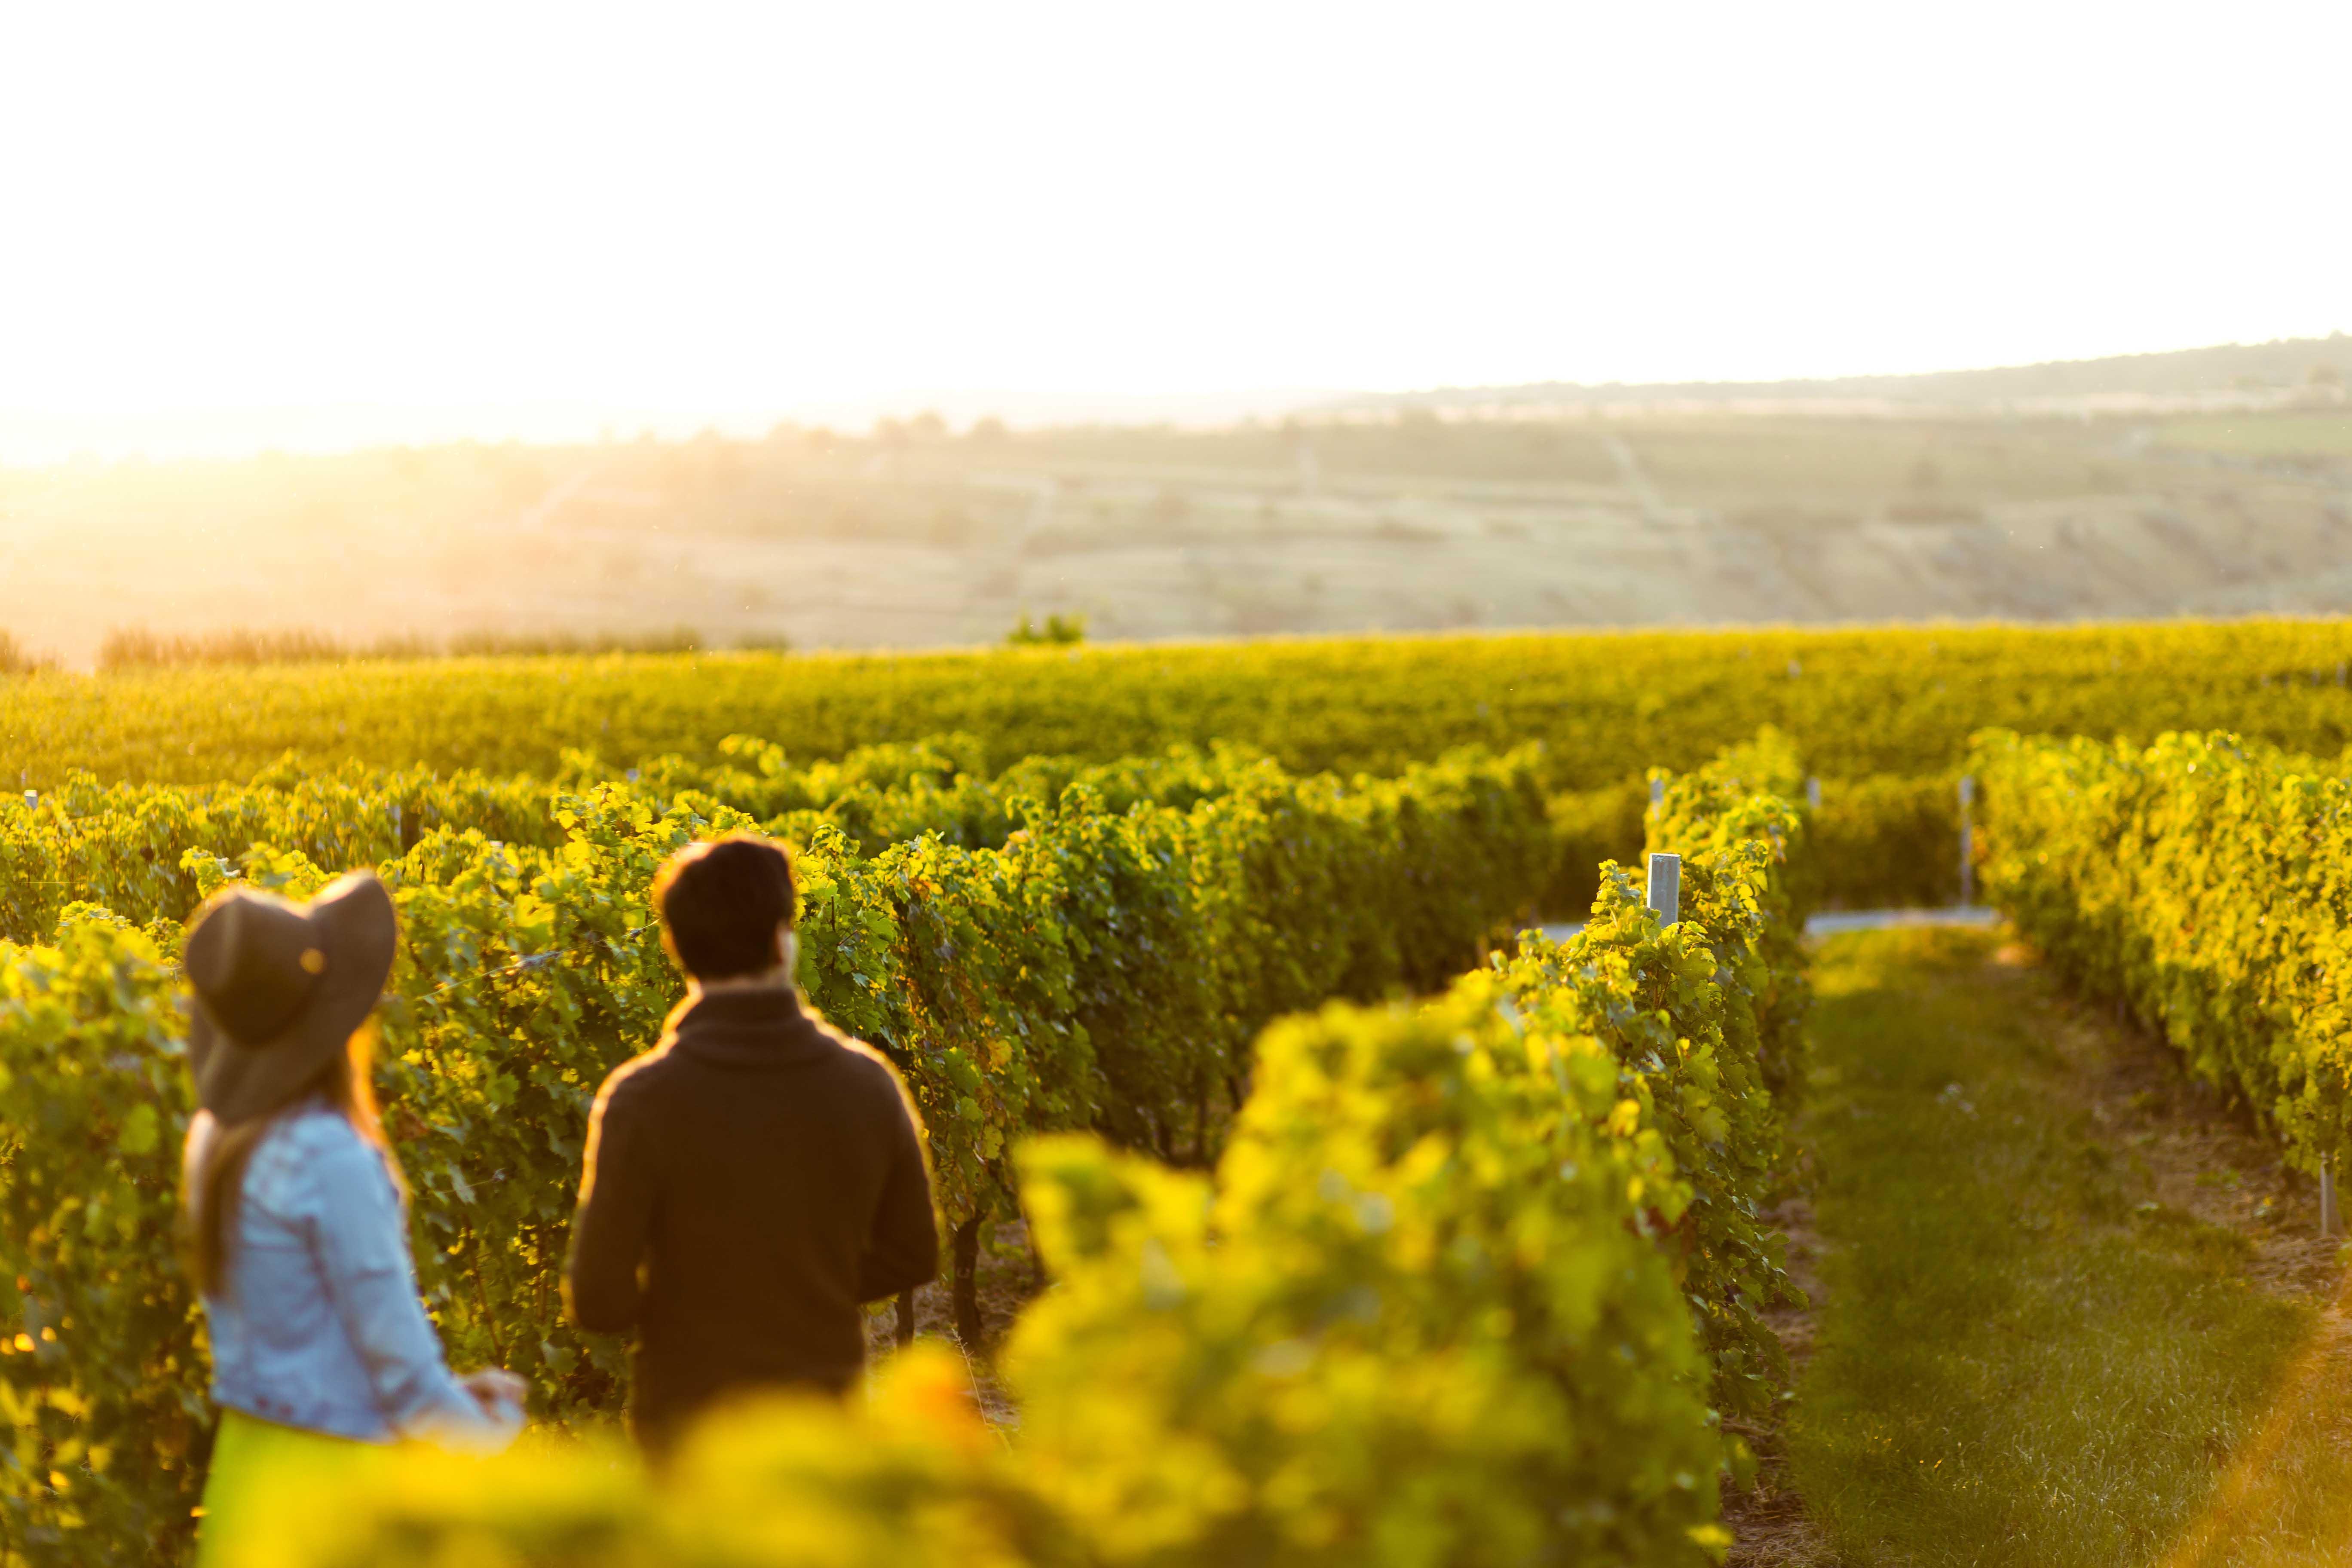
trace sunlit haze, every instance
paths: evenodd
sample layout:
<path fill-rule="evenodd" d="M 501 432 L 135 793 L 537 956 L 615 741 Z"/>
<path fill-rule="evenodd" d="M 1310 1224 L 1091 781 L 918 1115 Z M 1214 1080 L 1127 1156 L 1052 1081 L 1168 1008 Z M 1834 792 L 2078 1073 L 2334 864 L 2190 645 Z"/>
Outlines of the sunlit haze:
<path fill-rule="evenodd" d="M 5 25 L 0 461 L 507 436 L 551 438 L 913 411 L 1207 418 L 1297 405 L 1329 392 L 1547 380 L 1742 379 L 2014 363 L 2352 328 L 2342 179 L 2345 6 L 1187 6 L 15 7 Z"/>

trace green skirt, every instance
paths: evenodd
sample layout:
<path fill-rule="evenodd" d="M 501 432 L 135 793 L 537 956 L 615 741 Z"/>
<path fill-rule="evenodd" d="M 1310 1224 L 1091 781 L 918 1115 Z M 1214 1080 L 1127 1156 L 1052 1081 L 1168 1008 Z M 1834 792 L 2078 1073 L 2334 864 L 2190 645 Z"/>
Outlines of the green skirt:
<path fill-rule="evenodd" d="M 307 1489 L 321 1480 L 340 1479 L 369 1464 L 386 1451 L 379 1446 L 275 1424 L 234 1409 L 223 1410 L 205 1489 L 196 1553 L 196 1568 L 237 1568 L 247 1558 L 253 1531 L 269 1522 L 273 1500 L 287 1495 L 287 1488 Z"/>

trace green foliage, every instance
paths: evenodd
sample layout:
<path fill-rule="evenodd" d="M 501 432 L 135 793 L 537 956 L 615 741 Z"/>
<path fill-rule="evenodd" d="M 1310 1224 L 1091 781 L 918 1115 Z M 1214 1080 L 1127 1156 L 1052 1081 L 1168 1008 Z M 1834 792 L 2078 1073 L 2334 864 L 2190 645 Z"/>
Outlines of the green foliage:
<path fill-rule="evenodd" d="M 1784 1271 L 1781 1240 L 1762 1217 L 1781 1183 L 1787 1117 L 1802 1078 L 1803 1028 L 1811 1000 L 1801 944 L 1804 908 L 1790 876 L 1808 859 L 1807 822 L 1791 801 L 1801 770 L 1788 741 L 1770 731 L 1690 775 L 1655 774 L 1661 800 L 1648 811 L 1649 848 L 1683 857 L 1679 921 L 1661 931 L 1633 876 L 1613 863 L 1602 865 L 1590 922 L 1562 945 L 1528 941 L 1496 971 L 1522 1013 L 1594 1037 L 1619 1068 L 1618 1094 L 1638 1127 L 1656 1135 L 1694 1198 L 1671 1224 L 1675 1278 L 1694 1310 L 1712 1371 L 1710 1396 L 1719 1407 L 1750 1417 L 1769 1410 L 1787 1378 L 1781 1349 L 1762 1314 L 1800 1296 Z"/>
<path fill-rule="evenodd" d="M 1959 825 L 1956 773 L 1916 777 L 1878 775 L 1856 779 L 1822 781 L 1822 805 L 1810 816 L 1803 882 L 1822 902 L 1854 910 L 1956 905 L 1959 898 Z"/>
<path fill-rule="evenodd" d="M 1069 1527 L 1022 1481 L 1017 1467 L 967 1400 L 963 1369 L 943 1352 L 923 1346 L 894 1359 L 869 1399 L 852 1408 L 783 1401 L 731 1413 L 701 1433 L 656 1486 L 608 1441 L 589 1446 L 535 1445 L 492 1464 L 409 1449 L 326 1477 L 290 1471 L 278 1479 L 284 1507 L 237 1560 L 243 1568 L 436 1568 L 454 1563 L 543 1563 L 593 1568 L 880 1568 L 949 1563 L 980 1568 L 1055 1568 L 1087 1563 Z"/>
<path fill-rule="evenodd" d="M 0 747 L 18 788 L 55 789 L 79 766 L 105 779 L 198 784 L 248 776 L 290 750 L 324 772 L 339 762 L 553 776 L 569 749 L 629 759 L 671 753 L 713 763 L 729 734 L 764 734 L 804 759 L 840 757 L 876 740 L 966 731 L 1000 757 L 1066 756 L 1096 763 L 1224 740 L 1265 752 L 1293 770 L 1391 773 L 1456 746 L 1544 742 L 1550 790 L 1599 789 L 1660 765 L 1691 769 L 1769 722 L 1798 738 L 1814 772 L 1827 778 L 1949 773 L 1979 727 L 2151 738 L 2158 730 L 2226 727 L 2305 751 L 2332 755 L 2352 739 L 2351 623 L 2235 621 L 2120 626 L 1370 637 L 871 656 L 721 654 L 224 668 L 8 682 L 0 688 Z"/>
<path fill-rule="evenodd" d="M 1616 1065 L 1591 1042 L 1506 1016 L 1500 982 L 1482 974 L 1419 1011 L 1335 1009 L 1278 1026 L 1263 1040 L 1256 1088 L 1213 1184 L 1076 1141 L 1034 1144 L 1024 1161 L 1043 1249 L 1061 1283 L 1025 1315 L 1004 1363 L 1024 1403 L 1020 1453 L 1035 1484 L 1071 1514 L 1106 1563 L 1484 1563 L 1703 1561 L 1719 1449 L 1698 1395 L 1703 1367 L 1653 1226 L 1673 1223 L 1686 1200 L 1655 1133 L 1615 1134 Z"/>
<path fill-rule="evenodd" d="M 939 1440 L 942 1384 L 910 1408 L 898 1376 L 870 1410 L 784 1412 L 712 1430 L 667 1503 L 597 1461 L 527 1457 L 478 1468 L 399 1458 L 362 1488 L 329 1490 L 316 1504 L 335 1530 L 288 1520 L 277 1561 L 291 1567 L 460 1561 L 877 1563 L 937 1559 L 946 1517 L 971 1534 L 957 1561 L 1136 1564 L 1706 1563 L 1729 1542 L 1715 1518 L 1718 1478 L 1744 1459 L 1708 1406 L 1709 1386 L 1769 1398 L 1751 1308 L 1785 1287 L 1752 1209 L 1780 1146 L 1760 1044 L 1802 977 L 1773 971 L 1785 858 L 1801 827 L 1786 803 L 1743 792 L 1787 758 L 1768 744 L 1666 787 L 1657 826 L 1687 858 L 1685 919 L 1664 931 L 1612 867 L 1592 926 L 1562 948 L 1537 940 L 1419 1007 L 1335 1005 L 1276 1025 L 1258 1041 L 1252 1092 L 1211 1174 L 1180 1172 L 1077 1135 L 1031 1140 L 1020 1155 L 1024 1196 L 1056 1283 L 1025 1312 L 1003 1361 L 1022 1407 L 1009 1447 Z M 751 1475 L 757 1491 L 711 1479 Z"/>
<path fill-rule="evenodd" d="M 1808 815 L 1805 848 L 1792 885 L 1815 905 L 1848 909 L 1943 907 L 1959 899 L 1958 777 L 1956 773 L 1919 777 L 1888 774 L 1822 781 L 1822 805 Z M 1559 850 L 1555 872 L 1539 902 L 1547 916 L 1580 918 L 1599 892 L 1598 868 L 1602 861 L 1635 862 L 1643 848 L 1648 797 L 1643 780 L 1636 778 L 1595 789 L 1567 792 L 1551 797 L 1549 812 Z M 1799 799 L 1801 783 L 1792 776 L 1783 796 Z"/>
<path fill-rule="evenodd" d="M 174 787 L 99 784 L 91 775 L 78 773 L 59 790 L 30 797 L 0 795 L 0 940 L 45 941 L 67 903 L 90 900 L 141 924 L 182 921 L 202 898 L 200 865 L 234 861 L 257 842 L 299 853 L 319 865 L 340 868 L 394 859 L 433 829 L 454 823 L 503 840 L 551 844 L 558 839 L 543 784 L 465 773 L 445 781 L 420 771 L 377 773 L 352 764 L 324 777 L 309 775 L 289 759 L 282 759 L 245 786 Z"/>
<path fill-rule="evenodd" d="M 1736 989 L 1755 999 L 1755 1053 L 1765 1086 L 1785 1106 L 1802 1085 L 1803 1021 L 1810 1004 L 1801 944 L 1809 907 L 1808 873 L 1791 879 L 1778 868 L 1792 864 L 1805 868 L 1812 858 L 1807 819 L 1795 805 L 1802 772 L 1794 744 L 1769 726 L 1751 742 L 1727 749 L 1714 763 L 1682 777 L 1660 775 L 1661 798 L 1647 816 L 1647 850 L 1678 853 L 1685 861 L 1685 910 L 1727 931 L 1726 965 L 1749 949 L 1758 965 Z M 1686 888 L 1695 865 L 1705 882 L 1695 900 Z"/>
<path fill-rule="evenodd" d="M 1556 846 L 1553 876 L 1543 895 L 1542 907 L 1548 915 L 1580 915 L 1600 893 L 1600 868 L 1603 862 L 1636 863 L 1643 850 L 1648 795 L 1645 782 L 1638 776 L 1595 789 L 1566 792 L 1552 797 L 1548 809 Z"/>
<path fill-rule="evenodd" d="M 1140 802 L 1181 807 L 1225 792 L 1239 765 L 1257 760 L 1260 754 L 1220 743 L 1206 751 L 1182 744 L 1155 755 L 1093 764 L 1067 756 L 1029 756 L 992 777 L 985 771 L 986 748 L 974 735 L 954 733 L 906 743 L 889 742 L 860 747 L 840 759 L 791 764 L 782 746 L 746 736 L 730 736 L 720 743 L 721 760 L 713 765 L 670 753 L 646 763 L 631 775 L 641 789 L 662 796 L 691 790 L 756 817 L 772 831 L 803 837 L 821 819 L 839 826 L 869 855 L 929 831 L 964 847 L 1001 847 L 1038 803 L 1054 807 L 1073 786 L 1091 788 L 1102 809 L 1122 813 Z M 574 756 L 560 777 L 589 783 L 603 775 L 591 758 Z"/>
<path fill-rule="evenodd" d="M 1619 1101 L 1627 1128 L 1656 1136 L 1694 1202 L 1658 1217 L 1675 1277 L 1694 1313 L 1712 1370 L 1710 1398 L 1717 1406 L 1751 1417 L 1769 1408 L 1786 1379 L 1787 1364 L 1761 1313 L 1799 1298 L 1784 1273 L 1780 1241 L 1761 1218 L 1781 1174 L 1785 1113 L 1765 1082 L 1758 1023 L 1773 980 L 1797 984 L 1797 976 L 1769 976 L 1756 953 L 1755 873 L 1767 863 L 1760 846 L 1712 867 L 1685 863 L 1681 921 L 1662 931 L 1632 879 L 1612 866 L 1591 925 L 1558 947 L 1529 940 L 1499 973 L 1521 1012 L 1592 1037 L 1617 1067 Z"/>
<path fill-rule="evenodd" d="M 604 783 L 543 798 L 544 786 L 359 777 L 315 783 L 273 773 L 246 791 L 121 793 L 83 782 L 0 826 L 0 900 L 22 921 L 41 919 L 63 879 L 81 879 L 134 908 L 152 935 L 121 929 L 122 915 L 73 915 L 51 949 L 0 949 L 0 996 L 51 995 L 70 962 L 76 1004 L 0 1010 L 8 1127 L 93 1130 L 8 1142 L 0 1199 L 26 1216 L 0 1237 L 0 1274 L 134 1292 L 77 1304 L 48 1283 L 0 1300 L 0 1334 L 58 1324 L 75 1358 L 43 1350 L 45 1414 L 19 1439 L 26 1459 L 0 1479 L 8 1507 L 49 1509 L 47 1465 L 77 1487 L 120 1489 L 58 1554 L 169 1556 L 186 1518 L 186 1473 L 117 1434 L 169 1434 L 137 1369 L 174 1368 L 190 1400 L 202 1357 L 167 1237 L 185 1097 L 170 955 L 185 910 L 234 878 L 302 898 L 351 860 L 375 859 L 399 906 L 405 939 L 391 984 L 378 1084 L 409 1180 L 420 1279 L 454 1362 L 510 1365 L 531 1380 L 534 1414 L 563 1421 L 615 1408 L 625 1375 L 620 1347 L 562 1324 L 558 1285 L 590 1100 L 606 1072 L 655 1039 L 680 986 L 657 943 L 646 899 L 656 868 L 680 845 L 753 820 L 696 789 Z M 824 1014 L 893 1056 L 923 1114 L 947 1216 L 963 1222 L 1012 1199 L 1011 1142 L 1032 1131 L 1087 1128 L 1166 1155 L 1204 1159 L 1246 1077 L 1246 1042 L 1268 1017 L 1328 997 L 1434 986 L 1468 965 L 1534 897 L 1546 833 L 1531 748 L 1502 760 L 1465 754 L 1389 780 L 1294 777 L 1268 761 L 1193 756 L 1068 781 L 1055 805 L 1014 795 L 1001 807 L 1014 826 L 999 845 L 969 848 L 929 832 L 868 855 L 820 813 L 798 849 L 803 987 Z M 516 813 L 541 843 L 444 822 L 394 837 L 390 804 L 443 815 Z M 117 1157 L 117 1121 L 142 1106 L 148 1164 Z M 71 1234 L 41 1218 L 51 1212 L 129 1214 L 131 1174 L 142 1209 Z M 109 1447 L 107 1470 L 68 1473 L 91 1443 Z M 110 1110 L 59 1099 L 79 1088 L 104 1089 Z M 283 832 L 291 844 L 233 843 L 254 832 Z"/>
<path fill-rule="evenodd" d="M 1770 737 L 1689 779 L 1667 779 L 1654 831 L 1686 857 L 1684 920 L 1663 931 L 1622 871 L 1607 866 L 1593 922 L 1564 946 L 1535 939 L 1418 1010 L 1332 1008 L 1276 1026 L 1260 1042 L 1255 1087 L 1213 1181 L 1174 1174 L 1075 1139 L 1034 1145 L 1026 1159 L 1027 1199 L 1058 1287 L 1026 1313 L 1005 1363 L 1023 1400 L 1022 1451 L 1036 1478 L 1112 1563 L 1662 1562 L 1697 1558 L 1711 1545 L 1715 1472 L 1743 1458 L 1713 1430 L 1708 1394 L 1747 1415 L 1769 1405 L 1786 1369 L 1760 1311 L 1794 1295 L 1759 1212 L 1775 1183 L 1783 1131 L 1767 1073 L 1794 1071 L 1805 991 L 1782 871 L 1802 826 L 1787 801 L 1756 793 L 1794 775 L 1793 752 Z"/>
<path fill-rule="evenodd" d="M 2284 1142 L 2289 1161 L 2307 1172 L 2352 1145 L 2352 784 L 2331 768 L 2224 734 L 2162 735 L 2151 746 L 2027 739 L 1999 731 L 1979 737 L 1974 762 L 1987 801 L 1980 854 L 1986 892 L 2067 975 L 2096 997 L 2119 1003 L 2182 1051 L 2195 1073 L 2240 1096 Z"/>
<path fill-rule="evenodd" d="M 1082 615 L 1065 616 L 1057 612 L 1049 615 L 1042 626 L 1033 624 L 1032 617 L 1025 612 L 1005 640 L 1011 647 L 1047 646 L 1051 647 L 1072 646 L 1084 642 L 1086 637 L 1086 617 Z"/>
<path fill-rule="evenodd" d="M 1756 794 L 1795 771 L 1786 742 L 1767 742 L 1666 787 L 1655 831 L 1686 857 L 1683 921 L 1664 931 L 1617 868 L 1605 868 L 1593 924 L 1559 948 L 1537 939 L 1413 1012 L 1328 1008 L 1263 1036 L 1254 1090 L 1212 1183 L 1163 1172 L 1072 1139 L 1028 1153 L 1029 1205 L 1059 1286 L 1026 1313 L 1006 1362 L 1024 1400 L 1023 1455 L 1108 1561 L 1433 1563 L 1698 1559 L 1709 1542 L 1716 1467 L 1741 1459 L 1709 1425 L 1707 1391 L 1747 1414 L 1769 1405 L 1786 1368 L 1759 1311 L 1793 1293 L 1759 1216 L 1780 1161 L 1780 1117 L 1767 1085 L 1767 1057 L 1791 1070 L 1804 989 L 1782 871 L 1802 827 L 1785 800 Z"/>
<path fill-rule="evenodd" d="M 27 949 L 0 943 L 0 1561 L 93 1565 L 131 1560 L 170 1560 L 186 1546 L 211 1422 L 196 1306 L 174 1247 L 179 1152 L 191 1108 L 174 973 L 152 941 L 98 910 L 77 905 L 48 944 Z"/>

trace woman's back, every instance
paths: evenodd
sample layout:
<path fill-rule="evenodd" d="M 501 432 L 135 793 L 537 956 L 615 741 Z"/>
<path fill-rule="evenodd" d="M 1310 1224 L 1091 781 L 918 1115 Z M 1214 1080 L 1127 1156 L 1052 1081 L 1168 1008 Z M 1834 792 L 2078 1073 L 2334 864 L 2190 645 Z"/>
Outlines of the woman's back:
<path fill-rule="evenodd" d="M 244 1171 L 220 1292 L 205 1299 L 215 1367 L 214 1398 L 219 1405 L 282 1425 L 377 1444 L 411 1436 L 480 1441 L 487 1425 L 479 1402 L 450 1373 L 417 1295 L 402 1201 L 382 1152 L 341 1112 L 316 1096 L 285 1110 L 256 1142 Z"/>

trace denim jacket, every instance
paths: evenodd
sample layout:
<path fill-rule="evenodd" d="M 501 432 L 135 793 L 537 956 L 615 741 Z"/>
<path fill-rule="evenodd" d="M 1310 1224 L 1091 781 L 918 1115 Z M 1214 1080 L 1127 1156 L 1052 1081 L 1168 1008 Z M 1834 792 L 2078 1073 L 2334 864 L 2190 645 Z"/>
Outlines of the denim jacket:
<path fill-rule="evenodd" d="M 504 1447 L 519 1423 L 493 1421 L 450 1372 L 417 1292 L 404 1211 L 383 1156 L 336 1110 L 315 1099 L 284 1111 L 256 1145 L 245 1172 L 235 1234 L 226 1250 L 224 1294 L 205 1300 L 215 1373 L 215 1402 L 279 1425 L 380 1444 L 413 1436 L 478 1450 Z"/>

